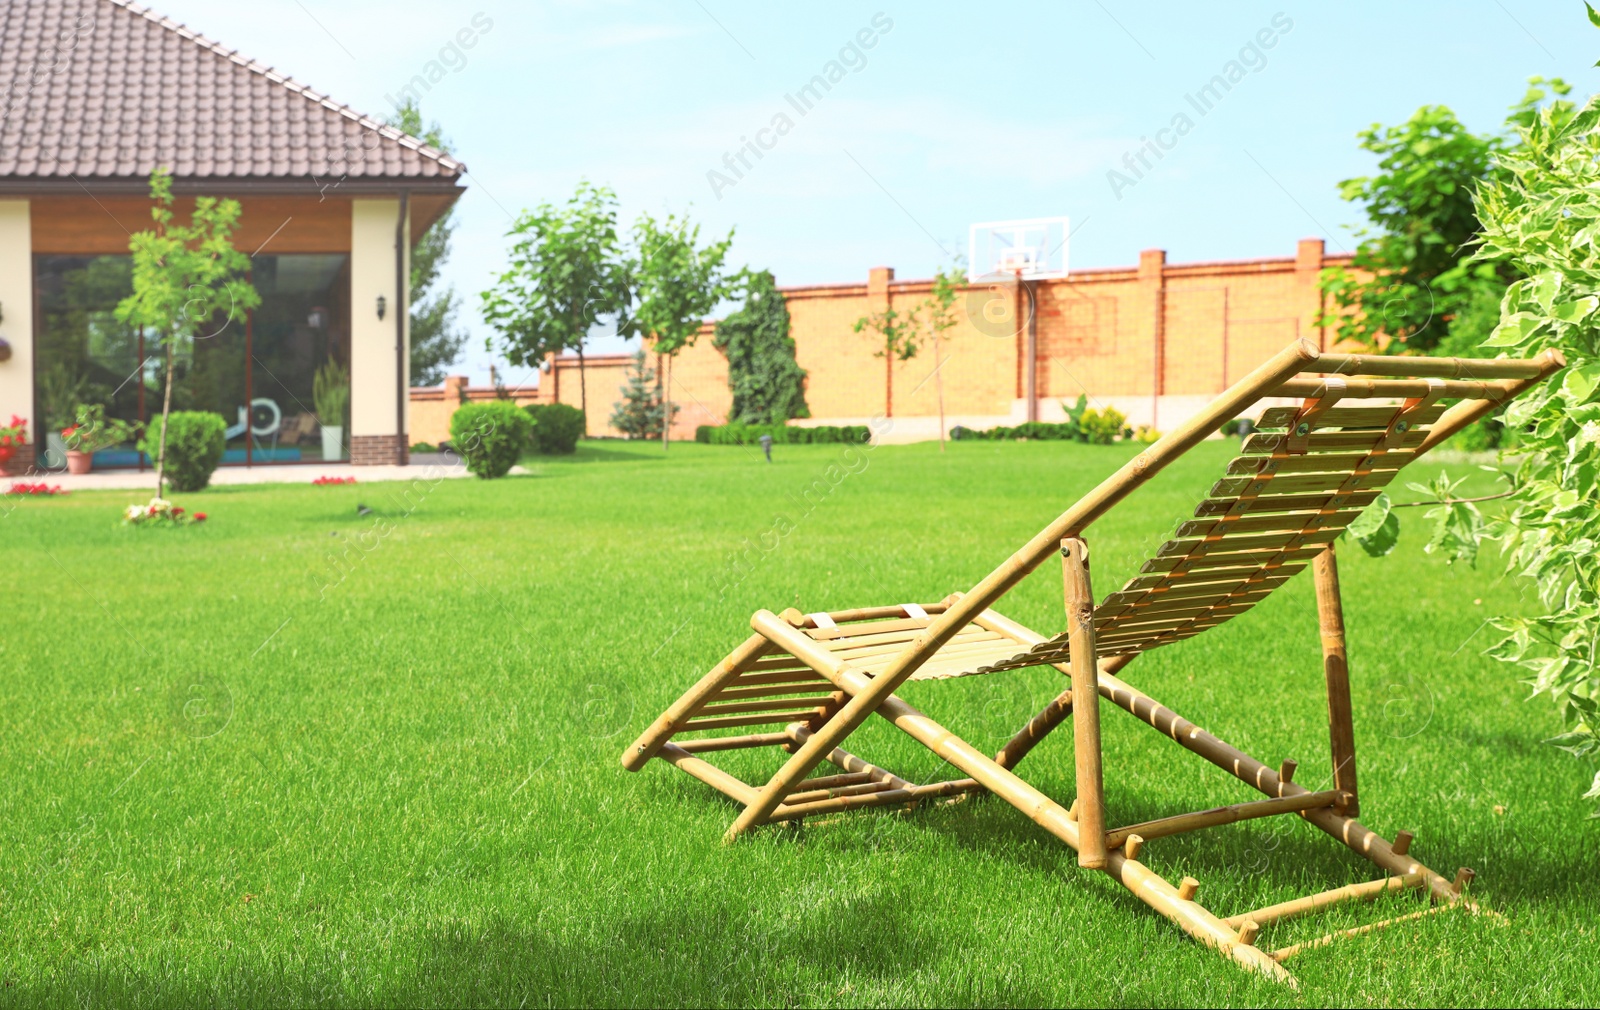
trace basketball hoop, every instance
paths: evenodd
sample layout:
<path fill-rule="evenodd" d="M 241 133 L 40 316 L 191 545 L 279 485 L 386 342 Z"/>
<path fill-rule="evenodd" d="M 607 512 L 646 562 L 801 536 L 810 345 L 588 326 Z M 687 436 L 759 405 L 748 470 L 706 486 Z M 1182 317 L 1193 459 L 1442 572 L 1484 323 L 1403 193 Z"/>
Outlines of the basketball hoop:
<path fill-rule="evenodd" d="M 1068 276 L 1068 217 L 1062 216 L 973 224 L 969 232 L 969 281 L 973 283 L 1002 276 L 1021 281 L 1060 279 Z"/>

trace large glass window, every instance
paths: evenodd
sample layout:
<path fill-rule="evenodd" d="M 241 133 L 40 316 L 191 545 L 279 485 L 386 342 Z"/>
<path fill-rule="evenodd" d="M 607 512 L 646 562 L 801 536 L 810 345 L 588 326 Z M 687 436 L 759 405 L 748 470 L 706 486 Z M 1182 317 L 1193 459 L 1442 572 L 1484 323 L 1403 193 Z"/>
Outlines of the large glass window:
<path fill-rule="evenodd" d="M 348 459 L 349 257 L 345 254 L 256 256 L 250 277 L 263 302 L 246 323 L 218 321 L 174 348 L 173 410 L 208 410 L 223 416 L 228 428 L 224 464 L 314 461 Z M 45 438 L 45 466 L 65 465 L 60 430 L 72 422 L 77 404 L 104 404 L 110 417 L 147 423 L 160 415 L 163 393 L 163 350 L 138 330 L 115 322 L 114 309 L 131 291 L 131 260 L 125 254 L 93 257 L 35 256 L 36 314 L 36 400 Z M 93 464 L 99 468 L 149 464 L 131 443 L 98 451 Z"/>
<path fill-rule="evenodd" d="M 259 256 L 255 257 L 252 278 L 263 304 L 253 313 L 251 337 L 252 353 L 249 422 L 253 439 L 252 458 L 257 462 L 343 459 L 348 457 L 349 347 L 349 256 L 342 254 Z M 236 412 L 228 417 L 235 428 L 246 423 L 247 417 Z M 319 371 L 323 375 L 321 403 L 317 398 Z"/>
<path fill-rule="evenodd" d="M 131 261 L 128 255 L 95 257 L 35 256 L 36 312 L 36 407 L 43 436 L 44 466 L 65 466 L 64 447 L 60 431 L 74 420 L 78 404 L 105 404 L 108 416 L 134 422 L 141 418 L 141 403 L 159 376 L 155 360 L 145 361 L 138 332 L 115 321 L 115 306 L 131 293 Z M 110 448 L 99 461 L 104 465 L 137 465 L 137 453 L 131 445 Z"/>

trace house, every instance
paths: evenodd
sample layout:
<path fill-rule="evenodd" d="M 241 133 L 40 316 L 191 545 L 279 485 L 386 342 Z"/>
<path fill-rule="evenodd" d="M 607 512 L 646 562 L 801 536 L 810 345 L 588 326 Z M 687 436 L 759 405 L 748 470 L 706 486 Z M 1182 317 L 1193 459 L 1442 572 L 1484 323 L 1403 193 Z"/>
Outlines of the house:
<path fill-rule="evenodd" d="M 77 403 L 102 403 L 110 416 L 142 422 L 160 414 L 163 368 L 153 337 L 117 322 L 112 309 L 131 291 L 129 234 L 149 226 L 148 177 L 158 166 L 171 170 L 181 219 L 197 194 L 234 198 L 243 210 L 234 245 L 251 256 L 251 279 L 263 301 L 244 324 L 222 325 L 175 349 L 174 408 L 219 412 L 230 425 L 225 464 L 258 465 L 337 458 L 360 464 L 405 462 L 408 453 L 409 255 L 412 244 L 462 195 L 462 162 L 144 7 L 121 0 L 8 0 L 0 36 L 0 339 L 0 415 L 26 417 L 33 444 L 12 461 L 12 470 L 59 462 L 59 428 L 69 422 Z M 348 374 L 348 408 L 335 418 L 316 404 L 318 370 L 327 381 Z M 144 464 L 131 444 L 96 454 L 96 467 Z"/>

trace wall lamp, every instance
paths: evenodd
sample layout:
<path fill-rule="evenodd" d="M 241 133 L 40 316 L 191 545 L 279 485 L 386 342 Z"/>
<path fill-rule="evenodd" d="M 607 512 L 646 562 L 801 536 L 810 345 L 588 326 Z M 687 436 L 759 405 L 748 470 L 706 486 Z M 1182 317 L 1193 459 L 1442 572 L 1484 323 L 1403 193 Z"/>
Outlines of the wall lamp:
<path fill-rule="evenodd" d="M 378 295 L 376 301 L 377 316 L 380 321 L 384 319 L 386 313 L 387 303 L 386 298 L 382 295 Z"/>

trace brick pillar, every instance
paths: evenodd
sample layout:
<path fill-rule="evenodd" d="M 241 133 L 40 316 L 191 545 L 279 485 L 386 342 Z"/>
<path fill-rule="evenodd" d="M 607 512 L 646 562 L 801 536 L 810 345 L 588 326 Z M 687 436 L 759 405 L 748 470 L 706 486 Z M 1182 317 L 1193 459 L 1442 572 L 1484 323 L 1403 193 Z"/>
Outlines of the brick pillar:
<path fill-rule="evenodd" d="M 891 306 L 889 285 L 894 280 L 894 268 L 886 266 L 872 267 L 869 272 L 867 305 L 868 315 L 887 311 Z M 893 380 L 894 360 L 892 355 L 885 355 L 885 394 L 884 413 L 886 417 L 893 416 Z M 877 344 L 873 350 L 882 350 L 881 344 Z M 873 341 L 882 340 L 876 334 Z"/>
<path fill-rule="evenodd" d="M 1166 252 L 1161 249 L 1147 249 L 1140 252 L 1138 276 L 1142 299 L 1149 309 L 1152 356 L 1152 411 L 1151 426 L 1159 429 L 1159 400 L 1164 391 L 1165 348 L 1165 276 Z"/>
<path fill-rule="evenodd" d="M 35 461 L 35 444 L 29 443 L 16 446 L 13 457 L 4 466 L 0 471 L 9 476 L 19 476 L 28 475 L 33 472 Z"/>
<path fill-rule="evenodd" d="M 465 376 L 447 376 L 443 381 L 443 392 L 445 403 L 458 404 L 465 401 L 465 390 L 469 379 Z"/>
<path fill-rule="evenodd" d="M 1322 238 L 1302 238 L 1297 245 L 1295 272 L 1297 304 L 1301 306 L 1301 335 L 1308 335 L 1314 332 L 1319 349 L 1328 350 L 1324 328 L 1316 326 L 1315 320 L 1321 315 L 1323 307 L 1323 296 L 1319 281 L 1325 257 L 1325 244 Z"/>

